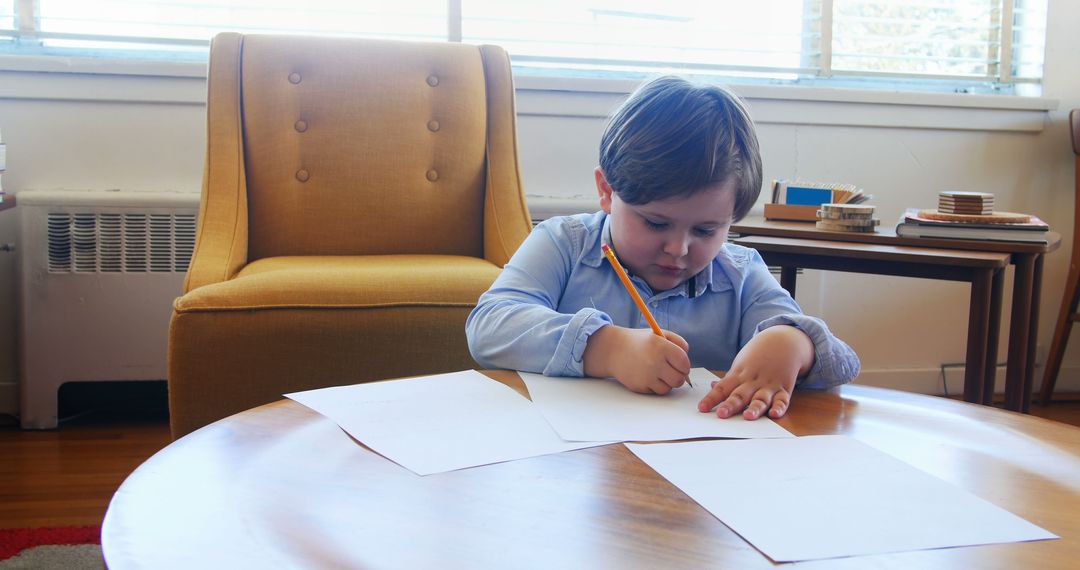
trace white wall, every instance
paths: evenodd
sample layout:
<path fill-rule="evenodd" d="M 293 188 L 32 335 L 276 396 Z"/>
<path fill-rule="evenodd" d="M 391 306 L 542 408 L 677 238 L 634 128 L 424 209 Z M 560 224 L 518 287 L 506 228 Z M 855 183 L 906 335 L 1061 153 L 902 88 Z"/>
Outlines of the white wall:
<path fill-rule="evenodd" d="M 1073 159 L 1067 132 L 1067 110 L 1080 106 L 1080 38 L 1073 33 L 1080 21 L 1080 2 L 1050 0 L 1044 96 L 1057 102 L 1056 110 L 1038 111 L 1041 102 L 969 96 L 845 95 L 824 90 L 736 87 L 748 100 L 758 125 L 767 180 L 776 177 L 854 183 L 873 193 L 883 223 L 892 223 L 906 207 L 933 207 L 940 189 L 993 191 L 999 209 L 1036 213 L 1063 235 L 1063 248 L 1047 257 L 1040 318 L 1040 365 L 1051 335 L 1072 251 Z M 9 148 L 3 184 L 9 193 L 27 189 L 109 189 L 199 192 L 204 144 L 204 78 L 190 68 L 155 76 L 133 68 L 120 73 L 73 73 L 60 61 L 51 72 L 0 70 L 0 131 Z M 810 271 L 800 279 L 798 300 L 809 313 L 820 315 L 862 355 L 864 374 L 859 381 L 927 392 L 940 392 L 939 366 L 964 361 L 968 288 L 959 283 Z M 629 86 L 609 83 L 563 83 L 519 78 L 519 142 L 527 192 L 539 207 L 545 198 L 591 197 L 597 143 L 606 115 L 619 101 Z M 17 402 L 14 254 L 0 252 L 0 412 L 13 412 Z M 1080 333 L 1068 350 L 1059 389 L 1080 391 Z M 15 242 L 15 212 L 0 212 L 0 244 Z M 949 370 L 949 391 L 960 390 L 962 372 Z M 1005 337 L 998 354 L 1005 355 Z"/>

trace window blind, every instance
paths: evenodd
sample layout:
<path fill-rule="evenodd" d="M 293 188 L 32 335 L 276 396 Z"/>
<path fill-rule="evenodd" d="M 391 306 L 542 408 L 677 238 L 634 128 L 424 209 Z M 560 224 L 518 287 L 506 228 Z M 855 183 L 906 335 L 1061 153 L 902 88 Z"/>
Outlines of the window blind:
<path fill-rule="evenodd" d="M 690 71 L 722 71 L 746 74 L 773 74 L 790 75 L 815 72 L 811 61 L 819 50 L 820 32 L 816 30 L 819 18 L 811 3 L 803 0 L 714 0 L 707 2 L 692 0 L 670 0 L 663 2 L 608 0 L 583 2 L 572 0 L 546 0 L 540 3 L 527 0 L 465 0 L 462 5 L 462 31 L 464 42 L 493 43 L 506 47 L 516 62 L 544 66 L 568 66 L 597 70 L 616 68 L 634 70 L 674 69 Z"/>
<path fill-rule="evenodd" d="M 15 16 L 14 0 L 0 0 L 0 41 L 10 41 L 15 35 Z"/>
<path fill-rule="evenodd" d="M 35 0 L 38 6 L 37 37 L 46 46 L 89 47 L 99 48 L 114 45 L 125 47 L 144 45 L 161 49 L 197 46 L 204 48 L 215 34 L 224 31 L 372 37 L 413 40 L 446 40 L 447 12 L 445 0 L 396 0 L 392 3 L 375 0 L 306 0 L 301 3 L 290 0 L 114 0 Z"/>
<path fill-rule="evenodd" d="M 1006 2 L 983 0 L 908 0 L 901 2 L 886 0 L 833 0 L 831 72 L 837 75 L 891 75 L 935 78 L 960 78 L 993 81 L 1038 81 L 1042 67 L 1042 49 L 1032 50 L 1030 46 L 1043 44 L 1045 33 L 1045 2 Z"/>
<path fill-rule="evenodd" d="M 8 40 L 2 53 L 76 54 L 88 50 L 99 56 L 151 57 L 188 52 L 190 58 L 204 58 L 209 39 L 220 31 L 348 36 L 499 44 L 508 50 L 518 71 L 532 68 L 558 74 L 579 75 L 674 72 L 787 83 L 825 84 L 842 81 L 896 81 L 953 90 L 955 85 L 981 85 L 990 90 L 1008 90 L 1016 84 L 1042 82 L 1047 0 L 623 0 L 398 0 L 391 2 L 368 0 L 120 0 L 0 0 L 0 38 Z"/>

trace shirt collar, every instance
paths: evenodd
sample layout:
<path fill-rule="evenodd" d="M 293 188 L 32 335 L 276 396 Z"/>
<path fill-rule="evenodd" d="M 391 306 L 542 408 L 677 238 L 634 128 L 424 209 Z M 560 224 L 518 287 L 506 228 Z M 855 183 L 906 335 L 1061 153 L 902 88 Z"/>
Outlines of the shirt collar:
<path fill-rule="evenodd" d="M 596 214 L 600 217 L 601 222 L 598 229 L 595 228 L 587 234 L 584 251 L 581 259 L 582 263 L 591 267 L 598 267 L 605 262 L 601 247 L 601 243 L 610 243 L 610 216 L 601 211 Z"/>

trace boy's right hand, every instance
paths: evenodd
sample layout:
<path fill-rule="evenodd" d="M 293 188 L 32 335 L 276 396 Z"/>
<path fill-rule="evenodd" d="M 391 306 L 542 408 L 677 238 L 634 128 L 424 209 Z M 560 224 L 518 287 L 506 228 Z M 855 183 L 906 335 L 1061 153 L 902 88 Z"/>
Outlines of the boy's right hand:
<path fill-rule="evenodd" d="M 633 329 L 611 325 L 606 325 L 590 335 L 583 355 L 584 371 L 590 377 L 613 377 L 633 392 L 666 394 L 672 389 L 683 385 L 687 380 L 691 368 L 688 352 L 688 343 L 676 333 L 664 331 L 664 337 L 657 336 L 649 329 Z"/>

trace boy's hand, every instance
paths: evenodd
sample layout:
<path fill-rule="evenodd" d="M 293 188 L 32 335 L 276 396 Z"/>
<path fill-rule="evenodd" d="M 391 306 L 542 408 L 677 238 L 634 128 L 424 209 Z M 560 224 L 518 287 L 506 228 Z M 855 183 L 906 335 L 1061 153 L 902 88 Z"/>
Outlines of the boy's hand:
<path fill-rule="evenodd" d="M 608 324 L 590 335 L 583 357 L 585 374 L 592 377 L 613 377 L 630 390 L 641 393 L 667 394 L 671 389 L 681 386 L 686 382 L 691 368 L 688 353 L 688 344 L 681 336 L 669 331 L 664 331 L 664 337 L 657 336 L 649 329 L 631 329 Z"/>
<path fill-rule="evenodd" d="M 723 379 L 713 383 L 712 391 L 699 402 L 699 411 L 709 413 L 715 406 L 717 417 L 726 418 L 740 412 L 746 420 L 754 420 L 766 413 L 774 419 L 782 417 L 789 407 L 792 392 L 798 376 L 809 372 L 814 360 L 814 346 L 809 337 L 794 326 L 773 326 L 759 333 L 739 352 Z"/>

